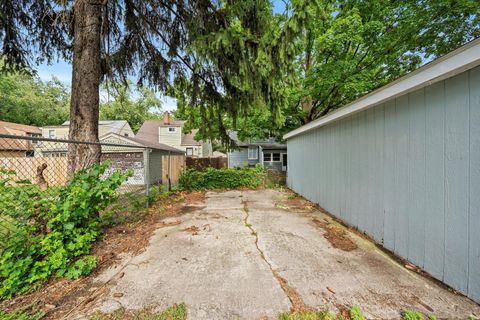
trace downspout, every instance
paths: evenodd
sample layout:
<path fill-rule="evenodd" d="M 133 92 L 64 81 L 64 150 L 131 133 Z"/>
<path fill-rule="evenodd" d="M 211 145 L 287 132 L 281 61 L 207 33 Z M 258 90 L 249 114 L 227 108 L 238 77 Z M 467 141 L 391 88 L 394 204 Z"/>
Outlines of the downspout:
<path fill-rule="evenodd" d="M 263 155 L 263 149 L 260 145 L 259 148 L 258 146 L 259 150 L 260 163 L 262 166 L 262 167 L 264 166 Z"/>

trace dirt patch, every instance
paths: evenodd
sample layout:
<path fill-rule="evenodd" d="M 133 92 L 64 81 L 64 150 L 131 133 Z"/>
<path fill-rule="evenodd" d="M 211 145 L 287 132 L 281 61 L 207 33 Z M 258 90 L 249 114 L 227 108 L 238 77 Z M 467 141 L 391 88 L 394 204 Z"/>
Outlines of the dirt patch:
<path fill-rule="evenodd" d="M 181 230 L 185 232 L 191 233 L 191 235 L 198 235 L 198 233 L 200 230 L 197 226 L 193 225 L 184 229 Z"/>
<path fill-rule="evenodd" d="M 182 214 L 190 213 L 191 212 L 204 209 L 206 207 L 204 206 L 198 206 L 184 205 L 180 210 Z"/>
<path fill-rule="evenodd" d="M 313 218 L 313 222 L 318 226 L 325 230 L 324 236 L 331 244 L 335 248 L 340 249 L 344 251 L 349 251 L 356 250 L 357 246 L 348 236 L 345 230 L 342 229 L 342 228 L 331 225 L 329 221 L 325 219 L 324 220 L 320 220 Z"/>
<path fill-rule="evenodd" d="M 185 201 L 187 204 L 202 203 L 204 202 L 205 198 L 205 191 L 196 191 L 194 192 L 193 192 L 185 194 Z"/>
<path fill-rule="evenodd" d="M 312 309 L 306 305 L 297 290 L 289 285 L 287 280 L 281 276 L 277 270 L 272 270 L 272 272 L 274 276 L 277 280 L 282 288 L 283 291 L 285 292 L 289 299 L 292 304 L 292 307 L 291 312 L 300 312 L 311 311 Z"/>
<path fill-rule="evenodd" d="M 139 221 L 129 222 L 112 227 L 105 231 L 100 239 L 95 243 L 91 253 L 97 257 L 97 267 L 90 276 L 75 281 L 61 278 L 52 278 L 41 288 L 29 294 L 19 296 L 10 300 L 0 301 L 0 310 L 9 311 L 19 308 L 24 308 L 36 302 L 39 309 L 43 310 L 47 313 L 44 319 L 63 319 L 73 308 L 86 304 L 99 294 L 100 284 L 92 282 L 94 278 L 107 268 L 111 267 L 121 261 L 124 254 L 136 255 L 144 251 L 149 243 L 151 236 L 156 228 L 180 224 L 180 220 L 169 222 L 163 222 L 163 218 L 175 216 L 182 213 L 184 202 L 195 201 L 202 198 L 202 193 L 196 193 L 192 195 L 184 193 L 178 193 L 160 200 L 145 211 Z"/>
<path fill-rule="evenodd" d="M 280 208 L 287 210 L 292 210 L 304 212 L 311 212 L 315 210 L 316 209 L 316 205 L 292 192 L 288 193 L 287 194 L 287 198 L 276 205 L 279 209 Z"/>

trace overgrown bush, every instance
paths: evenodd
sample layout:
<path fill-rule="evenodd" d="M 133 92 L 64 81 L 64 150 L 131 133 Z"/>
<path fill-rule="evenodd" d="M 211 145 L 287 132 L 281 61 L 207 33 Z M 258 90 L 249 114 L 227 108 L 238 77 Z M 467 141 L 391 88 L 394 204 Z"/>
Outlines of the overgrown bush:
<path fill-rule="evenodd" d="M 116 171 L 107 177 L 103 176 L 111 162 L 100 164 L 94 165 L 89 169 L 76 172 L 69 183 L 63 187 L 54 187 L 43 191 L 38 186 L 27 181 L 22 183 L 14 182 L 8 178 L 0 180 L 0 213 L 12 221 L 15 232 L 8 238 L 0 255 L 0 297 L 8 298 L 17 293 L 22 293 L 36 287 L 52 275 L 75 279 L 92 271 L 96 264 L 96 258 L 88 255 L 94 242 L 99 234 L 99 214 L 118 198 L 117 189 L 132 173 L 126 174 Z"/>
<path fill-rule="evenodd" d="M 208 168 L 204 171 L 198 171 L 194 169 L 187 169 L 183 171 L 180 177 L 179 182 L 180 189 L 187 191 L 209 189 L 232 189 L 244 187 L 249 188 L 256 188 L 262 185 L 264 181 L 264 170 L 262 166 L 258 165 L 256 168 L 224 168 L 220 169 Z"/>

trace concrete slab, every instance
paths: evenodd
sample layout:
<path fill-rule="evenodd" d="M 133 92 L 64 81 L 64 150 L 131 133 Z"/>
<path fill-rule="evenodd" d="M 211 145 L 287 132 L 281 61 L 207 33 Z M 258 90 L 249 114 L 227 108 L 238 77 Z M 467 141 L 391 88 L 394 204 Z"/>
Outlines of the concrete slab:
<path fill-rule="evenodd" d="M 359 248 L 349 252 L 334 248 L 323 236 L 325 231 L 312 222 L 313 218 L 321 219 L 328 218 L 320 212 L 302 213 L 278 208 L 275 204 L 286 197 L 285 193 L 273 190 L 249 191 L 211 192 L 207 194 L 204 205 L 180 217 L 181 224 L 159 228 L 152 237 L 148 248 L 143 254 L 126 259 L 121 267 L 107 271 L 97 279 L 102 283 L 121 271 L 123 275 L 114 281 L 108 293 L 100 300 L 96 302 L 98 310 L 109 312 L 121 307 L 128 309 L 153 308 L 159 310 L 175 303 L 186 302 L 190 319 L 258 319 L 264 317 L 275 319 L 280 312 L 288 311 L 299 300 L 307 306 L 318 309 L 328 309 L 335 312 L 356 305 L 360 306 L 369 319 L 398 319 L 403 310 L 416 310 L 435 314 L 441 318 L 464 319 L 471 315 L 480 316 L 480 307 L 467 298 L 454 294 L 435 282 L 406 269 L 380 251 L 371 243 L 353 234 L 349 234 Z"/>

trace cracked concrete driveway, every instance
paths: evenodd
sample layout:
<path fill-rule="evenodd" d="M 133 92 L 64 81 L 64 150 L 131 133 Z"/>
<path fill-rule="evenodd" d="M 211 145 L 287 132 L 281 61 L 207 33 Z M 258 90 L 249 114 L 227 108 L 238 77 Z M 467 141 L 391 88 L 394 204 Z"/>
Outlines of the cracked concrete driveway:
<path fill-rule="evenodd" d="M 275 204 L 285 200 L 288 194 L 273 190 L 208 192 L 204 203 L 199 203 L 187 213 L 175 218 L 168 218 L 152 237 L 146 252 L 134 257 L 126 257 L 122 264 L 104 273 L 96 280 L 101 284 L 109 280 L 109 292 L 96 302 L 96 309 L 107 313 L 122 307 L 129 309 L 153 308 L 159 310 L 176 303 L 184 302 L 188 306 L 188 319 L 245 319 L 276 318 L 279 313 L 295 308 L 327 309 L 335 313 L 358 304 L 369 319 L 398 319 L 403 310 L 417 310 L 428 314 L 432 313 L 441 318 L 467 318 L 471 315 L 480 316 L 480 307 L 469 299 L 453 293 L 430 279 L 408 270 L 390 258 L 371 243 L 347 231 L 348 236 L 356 245 L 356 249 L 347 252 L 333 247 L 324 236 L 325 230 L 314 221 L 333 221 L 319 211 L 303 212 Z"/>

